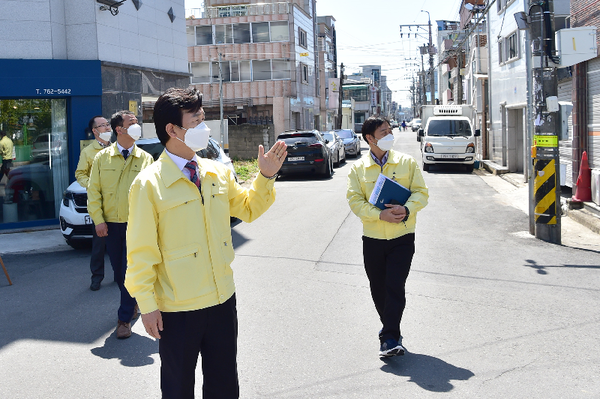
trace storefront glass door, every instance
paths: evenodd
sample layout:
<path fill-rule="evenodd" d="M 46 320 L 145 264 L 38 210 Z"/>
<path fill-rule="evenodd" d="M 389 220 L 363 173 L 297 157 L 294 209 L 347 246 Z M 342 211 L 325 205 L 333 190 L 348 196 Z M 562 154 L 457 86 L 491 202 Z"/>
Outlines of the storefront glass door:
<path fill-rule="evenodd" d="M 67 116 L 65 99 L 0 99 L 0 130 L 4 131 L 14 146 L 12 164 L 7 175 L 3 172 L 0 182 L 0 224 L 57 218 L 62 194 L 68 185 Z"/>

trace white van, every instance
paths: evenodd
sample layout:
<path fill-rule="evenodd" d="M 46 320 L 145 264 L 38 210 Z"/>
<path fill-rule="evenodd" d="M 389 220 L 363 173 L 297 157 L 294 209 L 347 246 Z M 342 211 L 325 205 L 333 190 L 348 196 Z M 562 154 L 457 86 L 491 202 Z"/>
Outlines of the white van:
<path fill-rule="evenodd" d="M 473 129 L 473 119 L 475 111 L 471 105 L 444 105 L 442 106 L 423 106 L 422 112 L 423 128 L 419 129 L 423 166 L 423 170 L 428 171 L 431 165 L 440 164 L 464 164 L 469 173 L 473 171 L 476 154 L 476 137 L 480 136 L 480 131 Z"/>

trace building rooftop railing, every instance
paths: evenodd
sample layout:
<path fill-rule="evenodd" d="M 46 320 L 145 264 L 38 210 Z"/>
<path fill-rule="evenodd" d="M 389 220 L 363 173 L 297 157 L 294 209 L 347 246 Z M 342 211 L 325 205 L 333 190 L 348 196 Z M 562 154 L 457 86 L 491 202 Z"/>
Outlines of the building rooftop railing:
<path fill-rule="evenodd" d="M 200 8 L 186 9 L 186 19 L 215 18 L 261 15 L 284 14 L 289 14 L 291 10 L 291 3 L 285 2 L 277 2 L 275 3 L 268 3 L 241 5 L 237 5 L 223 6 Z"/>

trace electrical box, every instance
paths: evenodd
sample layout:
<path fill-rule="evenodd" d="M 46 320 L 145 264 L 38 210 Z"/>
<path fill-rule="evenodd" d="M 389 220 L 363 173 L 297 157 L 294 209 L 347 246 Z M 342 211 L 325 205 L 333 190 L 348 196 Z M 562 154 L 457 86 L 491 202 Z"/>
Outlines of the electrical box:
<path fill-rule="evenodd" d="M 559 140 L 565 140 L 569 139 L 569 127 L 568 120 L 573 108 L 573 103 L 560 101 L 559 104 L 559 111 L 558 116 L 559 120 L 558 127 L 559 130 L 558 135 Z"/>
<path fill-rule="evenodd" d="M 559 30 L 555 34 L 556 47 L 560 60 L 560 64 L 556 67 L 568 67 L 597 57 L 596 33 L 597 29 L 595 26 L 587 26 L 585 27 L 571 28 Z"/>

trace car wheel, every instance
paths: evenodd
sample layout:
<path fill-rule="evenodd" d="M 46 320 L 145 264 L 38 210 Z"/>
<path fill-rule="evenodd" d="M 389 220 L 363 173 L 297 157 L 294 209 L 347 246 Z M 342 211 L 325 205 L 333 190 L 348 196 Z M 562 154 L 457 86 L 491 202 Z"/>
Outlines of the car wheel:
<path fill-rule="evenodd" d="M 325 178 L 330 178 L 333 174 L 333 162 L 331 158 L 329 158 L 323 176 Z"/>
<path fill-rule="evenodd" d="M 466 169 L 467 173 L 472 173 L 474 169 L 474 164 L 469 164 L 471 165 L 466 165 Z"/>
<path fill-rule="evenodd" d="M 425 171 L 429 171 L 430 167 L 430 165 L 425 163 L 423 165 L 423 170 Z"/>
<path fill-rule="evenodd" d="M 345 164 L 346 160 L 346 155 L 345 148 L 343 152 L 343 158 L 342 160 Z"/>

